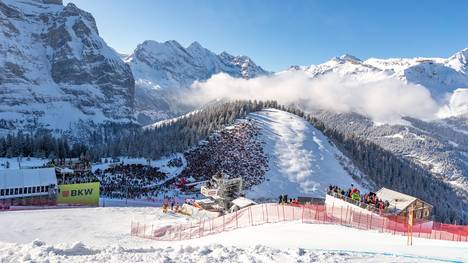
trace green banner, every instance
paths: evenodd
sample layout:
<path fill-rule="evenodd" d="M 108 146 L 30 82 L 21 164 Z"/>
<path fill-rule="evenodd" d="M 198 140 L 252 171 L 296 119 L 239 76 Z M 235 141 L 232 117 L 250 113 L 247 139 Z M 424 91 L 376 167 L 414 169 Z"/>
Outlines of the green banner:
<path fill-rule="evenodd" d="M 95 182 L 93 183 L 71 184 L 59 185 L 58 202 L 59 204 L 82 205 L 88 205 L 99 206 L 99 194 L 100 182 Z"/>

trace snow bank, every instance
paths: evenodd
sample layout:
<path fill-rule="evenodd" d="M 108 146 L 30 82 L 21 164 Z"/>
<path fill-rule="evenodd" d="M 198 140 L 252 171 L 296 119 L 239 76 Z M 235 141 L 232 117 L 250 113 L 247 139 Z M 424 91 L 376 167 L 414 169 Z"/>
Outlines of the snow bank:
<path fill-rule="evenodd" d="M 213 244 L 212 245 L 168 247 L 162 248 L 152 247 L 144 249 L 127 249 L 119 246 L 100 249 L 92 249 L 79 242 L 69 246 L 49 246 L 39 240 L 30 244 L 18 246 L 8 245 L 0 250 L 0 259 L 3 262 L 18 262 L 22 261 L 47 262 L 59 262 L 63 261 L 70 262 L 106 262 L 110 261 L 115 262 L 276 262 L 280 263 L 295 262 L 361 262 L 366 261 L 371 262 L 434 262 L 428 258 L 416 258 L 409 256 L 400 256 L 391 254 L 365 253 L 346 251 L 334 251 L 306 250 L 301 248 L 291 249 L 277 249 L 259 245 L 247 248 L 243 248 Z"/>

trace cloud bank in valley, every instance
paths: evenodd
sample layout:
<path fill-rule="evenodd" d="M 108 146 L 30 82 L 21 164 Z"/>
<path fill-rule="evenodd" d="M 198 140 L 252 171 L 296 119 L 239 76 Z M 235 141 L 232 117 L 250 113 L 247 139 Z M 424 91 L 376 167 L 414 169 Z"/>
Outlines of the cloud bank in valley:
<path fill-rule="evenodd" d="M 446 105 L 442 107 L 438 114 L 439 118 L 443 118 L 455 116 L 459 116 L 468 115 L 468 88 L 458 88 L 460 89 L 456 89 L 453 93 L 448 96 L 447 101 L 448 101 Z"/>
<path fill-rule="evenodd" d="M 429 91 L 420 85 L 407 84 L 399 80 L 390 78 L 371 81 L 365 81 L 353 78 L 345 77 L 332 73 L 313 79 L 304 72 L 292 71 L 247 80 L 232 77 L 223 73 L 215 75 L 207 81 L 193 83 L 191 91 L 192 102 L 200 105 L 207 102 L 222 98 L 238 99 L 275 100 L 283 104 L 300 104 L 307 110 L 323 109 L 338 112 L 356 112 L 367 116 L 380 123 L 400 123 L 402 115 L 427 120 L 435 119 L 440 107 L 432 98 Z"/>

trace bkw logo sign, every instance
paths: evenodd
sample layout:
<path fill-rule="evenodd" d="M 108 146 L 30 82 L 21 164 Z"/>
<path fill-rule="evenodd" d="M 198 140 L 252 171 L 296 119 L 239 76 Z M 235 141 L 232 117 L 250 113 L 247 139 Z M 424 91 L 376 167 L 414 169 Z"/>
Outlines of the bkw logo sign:
<path fill-rule="evenodd" d="M 73 196 L 71 197 L 78 196 L 92 195 L 93 191 L 93 189 L 78 189 L 80 190 L 63 191 L 62 193 L 63 197 L 66 197 Z"/>
<path fill-rule="evenodd" d="M 62 204 L 85 205 L 99 205 L 99 191 L 100 185 L 98 181 L 94 183 L 72 184 L 63 185 L 59 185 L 59 189 L 58 202 Z"/>

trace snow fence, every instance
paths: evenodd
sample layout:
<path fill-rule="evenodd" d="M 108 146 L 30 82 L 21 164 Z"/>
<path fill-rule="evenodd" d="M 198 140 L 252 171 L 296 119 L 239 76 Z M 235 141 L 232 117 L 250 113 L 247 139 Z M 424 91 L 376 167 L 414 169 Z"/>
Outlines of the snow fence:
<path fill-rule="evenodd" d="M 360 208 L 354 209 L 350 207 L 328 207 L 324 205 L 292 205 L 272 204 L 270 203 L 251 206 L 229 214 L 214 218 L 209 218 L 186 224 L 180 224 L 157 227 L 153 225 L 136 222 L 131 222 L 131 235 L 144 238 L 163 241 L 171 241 L 192 239 L 246 227 L 279 222 L 298 221 L 304 223 L 333 224 L 343 225 L 365 230 L 371 230 L 399 235 L 408 235 L 408 218 L 395 216 L 385 216 L 367 212 Z M 461 226 L 444 224 L 431 221 L 415 220 L 413 224 L 412 231 L 413 237 L 468 242 L 468 226 Z"/>
<path fill-rule="evenodd" d="M 4 199 L 0 200 L 0 211 L 22 210 L 37 209 L 45 208 L 50 207 L 57 206 L 57 202 L 55 199 L 45 198 L 40 198 L 36 197 L 34 198 L 12 199 Z"/>

